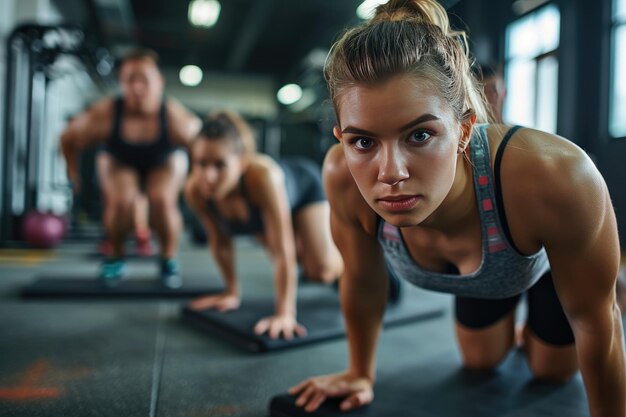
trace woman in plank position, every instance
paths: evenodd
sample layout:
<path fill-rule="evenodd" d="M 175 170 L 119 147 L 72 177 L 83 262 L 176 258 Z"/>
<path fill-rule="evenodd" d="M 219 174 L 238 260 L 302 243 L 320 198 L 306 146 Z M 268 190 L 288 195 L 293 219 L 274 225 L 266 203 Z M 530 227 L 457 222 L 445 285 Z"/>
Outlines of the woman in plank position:
<path fill-rule="evenodd" d="M 307 278 L 325 283 L 332 283 L 341 275 L 343 267 L 341 257 L 331 238 L 329 222 L 329 206 L 323 190 L 319 168 L 311 161 L 301 158 L 288 159 L 277 162 L 268 156 L 254 152 L 254 140 L 250 128 L 240 116 L 230 112 L 218 112 L 207 119 L 191 149 L 192 171 L 185 188 L 186 201 L 201 221 L 208 235 L 209 246 L 225 282 L 225 290 L 223 294 L 203 296 L 191 302 L 192 309 L 211 309 L 226 311 L 238 308 L 240 304 L 240 289 L 235 270 L 233 236 L 245 234 L 257 236 L 269 252 L 274 268 L 274 279 L 276 290 L 275 315 L 259 320 L 254 329 L 258 335 L 267 332 L 271 338 L 284 337 L 289 340 L 295 335 L 304 336 L 305 330 L 296 320 L 296 296 L 298 259 Z"/>
<path fill-rule="evenodd" d="M 592 417 L 625 415 L 624 353 L 621 314 L 615 302 L 615 284 L 620 256 L 615 217 L 605 182 L 585 153 L 574 144 L 558 136 L 530 129 L 487 123 L 481 88 L 471 74 L 464 33 L 451 30 L 445 9 L 433 0 L 392 0 L 378 8 L 374 19 L 348 31 L 332 48 L 324 71 L 338 118 L 334 133 L 340 143 L 328 152 L 322 172 L 331 208 L 332 234 L 346 264 L 339 291 L 348 334 L 350 360 L 345 372 L 308 379 L 289 390 L 298 396 L 296 404 L 311 412 L 329 397 L 342 397 L 341 410 L 348 410 L 372 402 L 375 377 L 375 351 L 386 301 L 386 266 L 397 276 L 425 288 L 455 294 L 456 333 L 464 367 L 482 371 L 496 367 L 516 344 L 514 312 L 521 294 L 526 293 L 529 313 L 520 337 L 532 374 L 541 380 L 566 381 L 581 368 Z"/>

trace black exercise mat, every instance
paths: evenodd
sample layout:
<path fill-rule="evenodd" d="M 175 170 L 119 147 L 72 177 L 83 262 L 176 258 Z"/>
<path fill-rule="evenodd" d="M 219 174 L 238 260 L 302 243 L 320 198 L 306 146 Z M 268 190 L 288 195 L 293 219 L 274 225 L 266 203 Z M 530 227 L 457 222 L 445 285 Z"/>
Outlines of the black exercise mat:
<path fill-rule="evenodd" d="M 160 259 L 160 255 L 157 253 L 145 256 L 146 255 L 140 255 L 135 252 L 129 252 L 124 255 L 124 259 L 131 259 L 134 261 L 141 261 L 156 262 Z M 90 259 L 104 259 L 105 255 L 100 251 L 94 250 L 86 253 L 86 257 Z"/>
<path fill-rule="evenodd" d="M 25 298 L 140 298 L 160 298 L 193 297 L 205 294 L 216 293 L 222 291 L 221 286 L 198 283 L 198 279 L 193 283 L 183 283 L 183 287 L 176 289 L 169 289 L 162 286 L 157 278 L 126 278 L 113 287 L 109 288 L 102 285 L 96 277 L 87 277 L 83 279 L 51 276 L 40 278 L 22 288 L 21 295 Z"/>
<path fill-rule="evenodd" d="M 129 259 L 135 260 L 155 262 L 160 259 L 159 246 L 153 243 L 153 253 L 149 255 L 142 255 L 137 252 L 136 245 L 133 243 L 128 243 L 125 248 L 124 258 Z M 103 259 L 107 256 L 97 247 L 92 250 L 87 252 L 86 257 L 90 259 Z"/>
<path fill-rule="evenodd" d="M 319 285 L 302 285 L 298 292 L 298 320 L 307 330 L 306 337 L 295 337 L 289 341 L 282 339 L 273 340 L 266 335 L 255 335 L 252 328 L 261 317 L 270 316 L 274 310 L 274 300 L 273 296 L 243 299 L 241 306 L 238 310 L 221 313 L 213 310 L 195 311 L 187 307 L 183 307 L 183 318 L 188 322 L 212 334 L 251 352 L 264 352 L 299 346 L 345 336 L 344 324 L 339 305 L 338 293 L 332 288 Z M 445 306 L 438 302 L 407 295 L 395 304 L 389 304 L 385 315 L 384 324 L 387 327 L 414 322 L 439 316 L 444 312 Z"/>
<path fill-rule="evenodd" d="M 313 413 L 308 413 L 295 405 L 296 397 L 286 394 L 273 397 L 269 407 L 270 417 L 339 417 L 344 416 L 357 417 L 402 416 L 427 417 L 505 417 L 552 416 L 585 417 L 589 416 L 587 402 L 582 381 L 579 374 L 567 383 L 562 385 L 537 382 L 532 378 L 523 353 L 516 351 L 495 371 L 487 374 L 478 374 L 462 370 L 457 359 L 447 354 L 438 356 L 418 366 L 411 366 L 411 357 L 404 358 L 407 365 L 390 373 L 380 370 L 374 393 L 374 402 L 367 406 L 347 412 L 339 411 L 340 399 L 329 400 Z"/>

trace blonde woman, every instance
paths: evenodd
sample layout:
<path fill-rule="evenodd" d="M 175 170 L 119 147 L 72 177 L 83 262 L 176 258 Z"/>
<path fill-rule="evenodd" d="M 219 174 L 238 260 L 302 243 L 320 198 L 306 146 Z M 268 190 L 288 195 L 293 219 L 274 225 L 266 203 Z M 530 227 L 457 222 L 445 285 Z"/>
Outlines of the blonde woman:
<path fill-rule="evenodd" d="M 521 294 L 526 292 L 529 312 L 523 332 L 523 344 L 531 371 L 540 380 L 565 381 L 581 369 L 592 417 L 625 415 L 624 351 L 621 315 L 615 299 L 615 283 L 620 260 L 615 217 L 605 182 L 586 154 L 573 143 L 554 135 L 530 129 L 486 124 L 484 101 L 477 83 L 471 74 L 464 34 L 451 30 L 445 10 L 433 0 L 389 0 L 368 23 L 347 32 L 332 48 L 324 71 L 339 122 L 333 132 L 340 143 L 330 150 L 324 165 L 324 179 L 331 208 L 332 232 L 346 266 L 341 281 L 342 308 L 347 328 L 350 358 L 346 371 L 309 379 L 290 390 L 298 396 L 296 404 L 311 412 L 329 397 L 344 397 L 339 406 L 345 411 L 372 402 L 375 377 L 375 352 L 386 301 L 386 266 L 397 276 L 422 287 L 456 294 L 456 332 L 464 367 L 484 371 L 496 367 L 516 344 L 514 334 L 515 308 Z"/>

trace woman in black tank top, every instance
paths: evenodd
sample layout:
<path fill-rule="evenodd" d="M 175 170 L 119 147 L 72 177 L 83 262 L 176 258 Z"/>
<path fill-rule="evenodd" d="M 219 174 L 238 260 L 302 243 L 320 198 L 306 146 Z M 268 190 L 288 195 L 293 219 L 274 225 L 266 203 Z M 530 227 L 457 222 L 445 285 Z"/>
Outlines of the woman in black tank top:
<path fill-rule="evenodd" d="M 123 57 L 119 71 L 119 81 L 122 94 L 121 98 L 104 98 L 74 118 L 64 131 L 61 138 L 62 149 L 66 160 L 69 179 L 79 188 L 78 157 L 83 150 L 101 145 L 103 152 L 98 157 L 98 175 L 100 190 L 102 194 L 103 228 L 107 240 L 110 244 L 100 268 L 99 279 L 104 286 L 115 286 L 126 274 L 125 241 L 134 224 L 133 214 L 141 195 L 145 195 L 148 201 L 151 224 L 154 228 L 159 241 L 159 282 L 167 288 L 175 288 L 183 285 L 176 258 L 179 236 L 182 229 L 182 221 L 178 206 L 179 195 L 187 174 L 188 160 L 184 151 L 172 152 L 178 147 L 184 148 L 188 147 L 200 128 L 201 121 L 179 103 L 171 99 L 165 100 L 163 94 L 163 78 L 158 67 L 156 54 L 148 50 L 138 49 L 131 51 Z"/>
<path fill-rule="evenodd" d="M 175 151 L 178 147 L 171 143 L 168 136 L 167 112 L 165 99 L 162 100 L 159 112 L 159 133 L 157 137 L 144 142 L 130 142 L 123 137 L 121 126 L 124 108 L 124 99 L 121 97 L 114 101 L 114 117 L 112 130 L 110 139 L 106 142 L 103 149 L 114 157 L 117 162 L 137 170 L 143 179 L 149 171 L 164 164 L 171 152 Z"/>
<path fill-rule="evenodd" d="M 218 266 L 225 284 L 224 294 L 200 297 L 190 303 L 193 309 L 214 309 L 225 311 L 238 308 L 240 304 L 238 279 L 235 275 L 233 237 L 244 234 L 257 236 L 270 252 L 275 276 L 277 301 L 275 315 L 259 319 L 254 329 L 257 334 L 268 333 L 271 338 L 284 337 L 289 339 L 296 335 L 304 336 L 305 330 L 296 320 L 297 258 L 301 263 L 306 278 L 330 284 L 342 273 L 343 264 L 330 236 L 328 204 L 324 194 L 318 169 L 304 159 L 276 162 L 268 156 L 254 152 L 254 139 L 247 124 L 235 113 L 221 112 L 208 118 L 192 148 L 192 171 L 185 189 L 186 200 L 203 225 L 208 235 L 209 247 Z M 296 239 L 300 250 L 297 254 Z"/>

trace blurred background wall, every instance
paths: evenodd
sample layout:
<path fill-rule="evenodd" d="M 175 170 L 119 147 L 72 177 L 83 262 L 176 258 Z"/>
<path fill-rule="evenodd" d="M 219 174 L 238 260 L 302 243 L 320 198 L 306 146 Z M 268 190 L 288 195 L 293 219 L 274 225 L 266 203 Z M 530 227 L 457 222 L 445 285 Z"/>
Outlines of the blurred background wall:
<path fill-rule="evenodd" d="M 200 115 L 223 106 L 240 112 L 249 120 L 256 132 L 259 149 L 276 157 L 297 154 L 307 155 L 321 164 L 326 151 L 332 143 L 333 110 L 327 98 L 322 69 L 330 45 L 343 29 L 360 21 L 363 0 L 211 0 L 3 0 L 0 16 L 0 140 L 4 155 L 0 160 L 0 183 L 19 184 L 0 193 L 1 218 L 24 209 L 26 205 L 62 212 L 72 205 L 62 162 L 58 156 L 58 135 L 70 117 L 105 95 L 117 94 L 114 61 L 134 45 L 155 49 L 166 80 L 166 94 L 177 99 Z M 569 138 L 588 152 L 605 177 L 613 198 L 622 236 L 626 236 L 626 202 L 624 161 L 626 150 L 626 0 L 496 0 L 447 0 L 442 3 L 447 7 L 454 26 L 469 32 L 471 52 L 478 63 L 488 65 L 503 75 L 506 92 L 503 115 L 504 121 L 547 130 Z M 69 46 L 80 42 L 80 53 L 61 53 L 46 62 L 38 81 L 31 82 L 36 72 L 26 64 L 10 60 L 10 51 L 45 49 L 56 45 Z M 193 20 L 192 8 L 199 7 L 201 17 L 210 18 L 214 5 L 219 4 L 219 13 L 212 25 L 203 26 Z M 31 177 L 39 181 L 35 190 L 29 189 L 28 176 L 17 171 L 29 160 L 39 168 Z M 24 30 L 24 25 L 49 28 L 46 36 Z M 27 127 L 12 129 L 7 117 L 27 122 Z M 33 137 L 38 138 L 36 155 L 29 147 Z M 83 36 L 72 41 L 73 29 Z M 7 161 L 16 162 L 10 170 L 6 168 Z M 187 65 L 187 79 L 180 71 Z M 24 102 L 24 95 L 36 104 Z"/>

